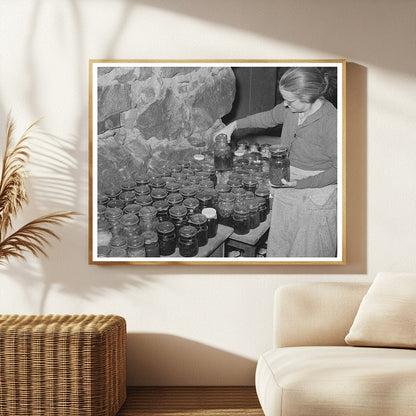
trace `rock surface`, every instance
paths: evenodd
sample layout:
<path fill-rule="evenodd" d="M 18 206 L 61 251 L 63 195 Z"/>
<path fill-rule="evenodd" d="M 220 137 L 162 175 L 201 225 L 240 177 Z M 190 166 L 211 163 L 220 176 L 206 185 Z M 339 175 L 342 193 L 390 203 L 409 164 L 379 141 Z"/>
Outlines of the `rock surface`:
<path fill-rule="evenodd" d="M 192 157 L 201 146 L 211 147 L 214 135 L 223 125 L 221 118 L 230 112 L 235 96 L 235 78 L 231 67 L 185 67 L 168 66 L 164 67 L 99 67 L 97 96 L 98 138 L 97 148 L 98 162 L 98 186 L 100 191 L 109 186 L 120 184 L 125 179 L 132 178 L 135 173 L 157 168 L 168 162 L 181 160 Z"/>

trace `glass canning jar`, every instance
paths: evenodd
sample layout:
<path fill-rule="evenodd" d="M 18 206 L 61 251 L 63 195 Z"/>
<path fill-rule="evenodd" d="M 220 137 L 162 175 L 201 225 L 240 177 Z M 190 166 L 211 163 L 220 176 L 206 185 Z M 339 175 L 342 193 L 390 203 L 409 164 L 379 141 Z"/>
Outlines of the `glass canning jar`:
<path fill-rule="evenodd" d="M 155 188 L 151 191 L 150 195 L 153 199 L 154 202 L 166 199 L 166 198 L 168 195 L 168 191 L 164 188 Z"/>
<path fill-rule="evenodd" d="M 139 217 L 135 214 L 131 213 L 127 214 L 124 214 L 120 219 L 120 223 L 123 227 L 123 231 L 124 235 L 128 235 L 135 234 L 138 232 Z"/>
<path fill-rule="evenodd" d="M 183 199 L 183 197 L 180 193 L 176 192 L 178 193 L 171 193 L 166 197 L 166 201 L 168 202 L 170 206 L 178 205 L 182 203 Z"/>
<path fill-rule="evenodd" d="M 105 205 L 99 204 L 97 206 L 97 213 L 98 219 L 105 219 L 105 214 L 107 207 Z"/>
<path fill-rule="evenodd" d="M 183 198 L 195 197 L 195 196 L 197 192 L 197 188 L 194 186 L 188 185 L 190 186 L 185 186 L 180 189 L 179 191 Z"/>
<path fill-rule="evenodd" d="M 231 192 L 231 186 L 228 184 L 218 184 L 215 189 L 220 193 L 218 194 L 227 193 Z"/>
<path fill-rule="evenodd" d="M 154 178 L 150 179 L 149 184 L 152 189 L 159 188 L 164 188 L 166 184 L 166 180 L 162 177 L 152 177 Z"/>
<path fill-rule="evenodd" d="M 169 203 L 165 200 L 161 200 L 153 203 L 152 205 L 156 208 L 157 212 L 156 216 L 157 216 L 158 221 L 161 222 L 169 220 L 169 216 L 168 211 L 170 207 Z"/>
<path fill-rule="evenodd" d="M 148 195 L 151 193 L 151 189 L 149 185 L 145 184 L 141 185 L 139 185 L 134 188 L 135 195 L 138 196 L 144 195 Z"/>
<path fill-rule="evenodd" d="M 148 206 L 152 205 L 153 202 L 153 198 L 149 195 L 139 195 L 141 196 L 136 196 L 134 203 L 139 205 L 142 207 Z"/>
<path fill-rule="evenodd" d="M 258 180 L 255 179 L 255 178 L 248 176 L 244 178 L 242 182 L 243 183 L 243 187 L 246 191 L 250 191 L 254 193 L 258 185 Z"/>
<path fill-rule="evenodd" d="M 254 229 L 258 227 L 260 224 L 260 218 L 259 205 L 257 200 L 256 199 L 252 199 L 248 201 L 246 201 L 246 203 L 249 213 L 249 219 L 250 229 Z"/>
<path fill-rule="evenodd" d="M 113 236 L 110 229 L 110 223 L 105 219 L 99 219 L 97 223 L 97 245 L 98 247 L 103 246 L 108 246 Z"/>
<path fill-rule="evenodd" d="M 123 248 L 112 248 L 107 256 L 108 257 L 126 257 L 127 255 L 127 250 Z"/>
<path fill-rule="evenodd" d="M 156 230 L 156 226 L 158 221 L 156 216 L 157 214 L 157 209 L 153 206 L 145 206 L 140 209 L 139 213 L 140 223 L 139 222 L 141 232 L 148 231 L 154 231 Z"/>
<path fill-rule="evenodd" d="M 202 210 L 202 215 L 203 215 L 207 218 L 208 232 L 208 238 L 212 238 L 216 236 L 218 228 L 218 224 L 217 213 L 215 209 L 213 208 L 206 208 Z"/>
<path fill-rule="evenodd" d="M 277 187 L 283 187 L 282 179 L 285 179 L 286 181 L 290 181 L 290 161 L 288 157 L 288 146 L 275 145 L 270 148 L 271 157 L 269 164 L 269 172 L 271 185 Z"/>
<path fill-rule="evenodd" d="M 197 230 L 195 227 L 187 225 L 189 226 L 184 226 L 179 229 L 179 235 L 178 242 L 179 254 L 184 257 L 192 257 L 197 255 L 199 250 L 197 235 Z"/>
<path fill-rule="evenodd" d="M 249 211 L 247 205 L 244 203 L 235 204 L 233 211 L 233 224 L 235 233 L 241 235 L 248 234 L 250 230 L 250 224 Z"/>
<path fill-rule="evenodd" d="M 168 256 L 173 254 L 176 249 L 177 239 L 175 231 L 175 226 L 172 222 L 168 221 L 164 221 L 159 223 L 156 227 L 159 241 L 159 250 L 161 256 Z"/>
<path fill-rule="evenodd" d="M 138 215 L 139 210 L 141 209 L 141 205 L 133 203 L 131 204 L 126 205 L 124 209 L 123 208 L 123 213 L 126 214 L 134 214 Z"/>
<path fill-rule="evenodd" d="M 199 191 L 196 195 L 196 199 L 197 198 L 199 202 L 199 206 L 201 210 L 205 208 L 212 207 L 212 195 L 208 192 L 204 190 L 203 191 Z"/>
<path fill-rule="evenodd" d="M 124 191 L 120 193 L 119 198 L 122 202 L 123 200 L 124 206 L 125 206 L 134 202 L 136 195 L 134 191 L 130 190 L 131 191 Z"/>
<path fill-rule="evenodd" d="M 144 243 L 144 238 L 140 235 L 135 235 L 137 236 L 132 236 L 127 239 L 127 253 L 128 257 L 146 257 L 146 255 Z"/>
<path fill-rule="evenodd" d="M 232 169 L 233 157 L 232 151 L 230 146 L 228 143 L 228 137 L 224 134 L 220 134 L 215 137 L 214 152 L 214 166 L 217 171 L 226 171 Z"/>
<path fill-rule="evenodd" d="M 267 210 L 266 202 L 265 198 L 259 197 L 256 196 L 255 198 L 258 203 L 258 208 L 259 212 L 260 220 L 261 223 L 265 221 L 266 221 L 268 213 Z"/>
<path fill-rule="evenodd" d="M 185 206 L 188 212 L 188 217 L 193 214 L 198 213 L 200 212 L 198 199 L 193 197 L 188 197 L 190 198 L 185 198 L 183 201 L 183 206 Z"/>
<path fill-rule="evenodd" d="M 135 180 L 130 178 L 131 179 L 126 179 L 122 181 L 121 186 L 121 187 L 123 191 L 130 191 L 134 190 L 135 186 L 136 186 L 136 182 Z"/>
<path fill-rule="evenodd" d="M 98 205 L 102 205 L 106 206 L 106 205 L 108 202 L 109 198 L 106 194 L 102 193 L 99 193 L 97 197 L 97 203 Z"/>
<path fill-rule="evenodd" d="M 127 249 L 127 241 L 126 237 L 122 236 L 115 236 L 117 237 L 112 237 L 112 240 L 111 238 L 109 246 L 111 249 L 118 248 Z"/>
<path fill-rule="evenodd" d="M 111 208 L 107 207 L 105 213 L 105 217 L 110 224 L 110 227 L 114 227 L 112 226 L 119 224 L 120 219 L 123 214 L 123 211 L 119 208 Z"/>
<path fill-rule="evenodd" d="M 223 193 L 219 195 L 218 210 L 217 209 L 218 219 L 219 223 L 233 228 L 233 221 L 232 216 L 234 207 L 235 199 L 235 194 L 231 193 Z"/>
<path fill-rule="evenodd" d="M 147 174 L 141 173 L 136 173 L 134 176 L 134 180 L 136 181 L 136 185 L 138 186 L 143 185 L 148 185 L 149 183 L 149 178 Z"/>
<path fill-rule="evenodd" d="M 124 209 L 125 205 L 125 203 L 117 198 L 110 198 L 107 204 L 107 208 L 113 208 Z"/>
<path fill-rule="evenodd" d="M 169 215 L 171 220 L 174 224 L 176 229 L 176 233 L 178 234 L 180 227 L 184 226 L 188 224 L 188 220 L 187 217 L 188 211 L 186 207 L 182 205 L 173 205 L 169 210 Z"/>
<path fill-rule="evenodd" d="M 165 188 L 168 193 L 176 193 L 180 191 L 181 187 L 181 183 L 172 180 L 167 182 Z"/>
<path fill-rule="evenodd" d="M 262 187 L 258 187 L 255 192 L 255 196 L 258 197 L 264 198 L 266 203 L 266 215 L 269 213 L 270 209 L 270 192 L 269 188 L 265 186 L 260 186 Z"/>
<path fill-rule="evenodd" d="M 198 246 L 201 247 L 206 245 L 208 241 L 208 227 L 207 218 L 202 214 L 194 214 L 190 216 L 188 221 L 189 225 L 194 226 L 197 230 L 198 231 L 197 236 L 198 242 Z"/>
<path fill-rule="evenodd" d="M 145 246 L 146 257 L 160 257 L 158 235 L 156 231 L 146 231 L 142 233 L 142 236 L 144 240 Z"/>

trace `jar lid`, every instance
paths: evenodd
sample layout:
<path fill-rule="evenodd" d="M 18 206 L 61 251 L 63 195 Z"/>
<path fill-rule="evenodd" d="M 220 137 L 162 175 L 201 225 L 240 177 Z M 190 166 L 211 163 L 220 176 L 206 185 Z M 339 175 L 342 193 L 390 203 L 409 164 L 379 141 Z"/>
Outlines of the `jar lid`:
<path fill-rule="evenodd" d="M 138 214 L 138 213 L 142 206 L 138 204 L 133 204 L 135 203 L 131 204 L 126 205 L 126 206 L 123 211 L 125 215 L 126 214 L 130 214 L 130 213 L 134 214 Z"/>
<path fill-rule="evenodd" d="M 152 205 L 156 208 L 158 212 L 164 211 L 168 210 L 169 206 L 170 206 L 168 202 L 165 200 L 158 200 L 160 201 L 155 201 Z"/>
<path fill-rule="evenodd" d="M 150 231 L 144 231 L 142 234 L 142 238 L 144 239 L 144 243 L 146 244 L 150 244 L 158 242 L 158 236 L 156 232 L 152 231 L 148 230 Z"/>
<path fill-rule="evenodd" d="M 205 180 L 201 180 L 199 185 L 200 185 L 201 188 L 214 188 L 214 183 L 213 181 L 208 179 L 203 179 Z"/>
<path fill-rule="evenodd" d="M 182 196 L 186 198 L 187 197 L 192 197 L 196 195 L 197 191 L 197 189 L 193 186 L 185 186 L 181 188 L 180 191 L 179 191 Z"/>
<path fill-rule="evenodd" d="M 228 184 L 219 184 L 221 185 L 217 185 L 217 187 L 215 189 L 220 193 L 227 193 L 231 191 L 231 186 Z"/>
<path fill-rule="evenodd" d="M 247 186 L 256 186 L 258 184 L 258 180 L 257 180 L 253 177 L 245 177 L 243 180 L 243 184 Z"/>
<path fill-rule="evenodd" d="M 243 157 L 245 153 L 245 150 L 241 149 L 239 149 L 235 151 L 234 154 L 237 157 Z"/>
<path fill-rule="evenodd" d="M 119 195 L 119 199 L 125 202 L 130 202 L 135 200 L 136 195 L 134 191 L 124 191 Z"/>
<path fill-rule="evenodd" d="M 179 164 L 175 163 L 170 166 L 171 172 L 174 173 L 181 172 L 182 168 L 183 167 Z"/>
<path fill-rule="evenodd" d="M 163 221 L 159 223 L 158 223 L 156 227 L 157 231 L 162 234 L 167 234 L 172 232 L 176 229 L 175 228 L 174 224 L 169 221 Z"/>
<path fill-rule="evenodd" d="M 136 195 L 135 201 L 137 204 L 144 205 L 149 205 L 153 202 L 153 198 L 149 195 L 138 195 L 137 197 Z"/>
<path fill-rule="evenodd" d="M 269 189 L 266 187 L 258 187 L 255 191 L 255 195 L 258 196 L 264 197 L 268 197 L 270 193 Z"/>
<path fill-rule="evenodd" d="M 191 238 L 196 236 L 198 231 L 197 230 L 195 227 L 191 226 L 184 226 L 179 229 L 179 235 L 182 237 L 187 238 Z"/>
<path fill-rule="evenodd" d="M 138 248 L 143 247 L 145 243 L 144 239 L 142 235 L 133 235 L 135 236 L 130 236 L 127 240 L 127 244 L 129 248 Z"/>
<path fill-rule="evenodd" d="M 129 178 L 129 179 L 124 180 L 121 184 L 122 189 L 127 190 L 133 190 L 136 185 L 136 181 L 133 179 Z"/>
<path fill-rule="evenodd" d="M 196 171 L 195 176 L 201 179 L 209 179 L 211 175 L 208 171 L 204 170 L 198 172 L 197 173 Z"/>
<path fill-rule="evenodd" d="M 116 219 L 120 218 L 123 214 L 123 211 L 119 208 L 116 207 L 112 208 L 107 207 L 105 213 L 106 218 L 111 219 Z"/>
<path fill-rule="evenodd" d="M 247 200 L 247 202 L 246 203 L 249 210 L 255 212 L 258 210 L 259 206 L 259 204 L 257 200 L 255 199 L 250 199 L 252 200 Z"/>
<path fill-rule="evenodd" d="M 134 191 L 136 195 L 149 195 L 151 191 L 151 189 L 149 185 L 145 184 L 141 185 L 139 185 L 134 188 Z"/>
<path fill-rule="evenodd" d="M 200 165 L 199 161 L 196 160 L 191 163 L 190 168 L 195 172 L 201 171 L 203 169 L 201 163 Z M 194 154 L 194 160 L 195 158 L 196 154 L 195 156 Z M 203 156 L 202 154 L 201 156 Z"/>
<path fill-rule="evenodd" d="M 97 212 L 100 216 L 101 213 L 101 215 L 104 214 L 107 208 L 105 205 L 99 204 L 97 206 Z"/>
<path fill-rule="evenodd" d="M 182 202 L 183 200 L 183 196 L 179 193 L 170 193 L 166 198 L 167 202 L 171 204 L 178 204 Z"/>
<path fill-rule="evenodd" d="M 110 246 L 113 247 L 122 247 L 126 245 L 127 244 L 127 240 L 126 237 L 122 236 L 114 236 L 116 237 L 112 237 L 110 241 Z"/>
<path fill-rule="evenodd" d="M 248 200 L 254 199 L 255 197 L 254 193 L 251 191 L 246 191 L 246 193 L 244 195 L 245 199 Z"/>
<path fill-rule="evenodd" d="M 110 223 L 105 219 L 99 219 L 97 223 L 97 227 L 98 231 L 106 231 L 110 229 Z"/>
<path fill-rule="evenodd" d="M 248 208 L 246 204 L 244 203 L 236 203 L 234 206 L 234 212 L 238 214 L 247 214 L 248 212 Z"/>
<path fill-rule="evenodd" d="M 204 155 L 200 154 L 196 154 L 193 156 L 194 160 L 199 161 L 203 161 L 204 159 Z"/>
<path fill-rule="evenodd" d="M 108 196 L 103 193 L 99 193 L 97 197 L 97 203 L 100 204 L 104 204 L 104 205 L 108 202 L 109 198 Z"/>
<path fill-rule="evenodd" d="M 117 197 L 121 192 L 121 187 L 117 185 L 113 184 L 115 185 L 111 185 L 106 188 L 105 193 L 108 197 L 113 198 Z"/>
<path fill-rule="evenodd" d="M 144 217 L 151 216 L 149 217 L 156 216 L 157 212 L 157 209 L 153 206 L 145 206 L 140 209 L 139 214 L 140 217 Z"/>
<path fill-rule="evenodd" d="M 171 168 L 170 168 L 167 166 L 163 167 L 162 167 L 158 169 L 158 170 L 162 177 L 168 177 L 170 176 L 172 172 Z"/>
<path fill-rule="evenodd" d="M 177 218 L 185 217 L 187 213 L 188 212 L 186 207 L 182 205 L 174 205 L 169 209 L 169 213 L 172 217 Z"/>
<path fill-rule="evenodd" d="M 160 176 L 152 178 L 149 182 L 150 186 L 154 188 L 156 187 L 160 188 L 165 186 L 166 184 L 166 180 L 162 177 Z"/>
<path fill-rule="evenodd" d="M 288 147 L 283 145 L 274 145 L 270 147 L 270 151 L 272 155 L 282 155 L 288 152 Z"/>
<path fill-rule="evenodd" d="M 139 221 L 139 219 L 136 214 L 132 213 L 127 213 L 129 214 L 124 214 L 120 219 L 120 223 L 124 226 L 129 226 L 136 225 Z"/>
<path fill-rule="evenodd" d="M 213 219 L 217 218 L 217 214 L 216 209 L 212 208 L 204 208 L 202 211 L 202 215 L 203 215 L 208 219 Z"/>
<path fill-rule="evenodd" d="M 174 180 L 170 180 L 172 181 L 167 182 L 165 188 L 167 191 L 171 192 L 175 192 L 180 190 L 181 186 L 182 185 Z"/>
<path fill-rule="evenodd" d="M 167 197 L 166 196 L 168 195 L 168 191 L 164 188 L 153 188 L 150 194 L 152 198 L 162 199 Z"/>
<path fill-rule="evenodd" d="M 108 246 L 99 246 L 97 249 L 97 253 L 98 257 L 107 257 L 109 254 L 111 250 Z"/>
<path fill-rule="evenodd" d="M 127 256 L 127 252 L 126 249 L 122 248 L 114 248 L 112 249 L 111 249 L 108 255 L 108 257 L 125 257 Z"/>
<path fill-rule="evenodd" d="M 202 225 L 206 223 L 207 221 L 207 217 L 206 219 L 205 215 L 197 213 L 198 214 L 194 214 L 189 217 L 189 223 L 195 224 L 198 225 Z"/>
<path fill-rule="evenodd" d="M 182 171 L 185 168 L 189 168 L 190 164 L 190 161 L 186 160 L 181 160 L 177 162 L 179 163 L 178 164 L 182 167 Z"/>
<path fill-rule="evenodd" d="M 186 208 L 193 209 L 197 208 L 199 206 L 199 202 L 197 198 L 192 197 L 188 197 L 183 200 L 183 204 Z"/>
<path fill-rule="evenodd" d="M 212 200 L 212 195 L 205 191 L 201 191 L 196 194 L 196 198 L 200 201 L 205 202 Z"/>
<path fill-rule="evenodd" d="M 259 207 L 263 206 L 261 205 L 266 205 L 266 200 L 265 198 L 256 196 L 255 199 L 258 203 Z"/>
<path fill-rule="evenodd" d="M 240 195 L 245 194 L 246 190 L 245 189 L 240 187 L 241 188 L 234 188 L 231 190 L 231 194 L 232 193 L 236 195 Z"/>
<path fill-rule="evenodd" d="M 134 175 L 134 179 L 135 179 L 137 185 L 145 185 L 149 183 L 149 178 L 147 174 L 142 173 L 138 173 Z"/>
<path fill-rule="evenodd" d="M 228 192 L 226 193 L 221 193 L 219 196 L 219 200 L 221 201 L 228 202 L 234 202 L 236 197 L 234 193 Z"/>

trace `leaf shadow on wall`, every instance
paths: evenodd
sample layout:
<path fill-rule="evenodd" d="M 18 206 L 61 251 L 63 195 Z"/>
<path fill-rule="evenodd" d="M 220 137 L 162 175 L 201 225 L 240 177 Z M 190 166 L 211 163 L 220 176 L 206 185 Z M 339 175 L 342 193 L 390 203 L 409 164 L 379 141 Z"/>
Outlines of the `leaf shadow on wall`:
<path fill-rule="evenodd" d="M 149 386 L 164 385 L 242 385 L 241 380 L 246 380 L 246 385 L 254 385 L 253 375 L 256 365 L 256 361 L 232 353 L 181 337 L 168 334 L 144 333 L 129 333 L 127 337 L 127 357 L 132 356 L 135 360 L 129 360 L 127 371 L 128 385 L 145 385 Z"/>

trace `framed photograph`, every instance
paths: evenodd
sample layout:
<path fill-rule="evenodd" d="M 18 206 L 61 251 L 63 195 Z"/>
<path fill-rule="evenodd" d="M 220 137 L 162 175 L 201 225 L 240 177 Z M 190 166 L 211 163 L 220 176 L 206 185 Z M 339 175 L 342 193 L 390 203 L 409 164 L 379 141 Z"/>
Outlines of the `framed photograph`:
<path fill-rule="evenodd" d="M 90 60 L 89 108 L 89 264 L 345 264 L 345 59 L 334 60 L 191 60 L 115 60 Z"/>

